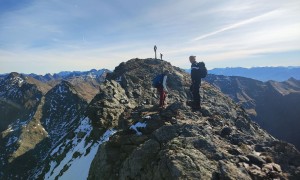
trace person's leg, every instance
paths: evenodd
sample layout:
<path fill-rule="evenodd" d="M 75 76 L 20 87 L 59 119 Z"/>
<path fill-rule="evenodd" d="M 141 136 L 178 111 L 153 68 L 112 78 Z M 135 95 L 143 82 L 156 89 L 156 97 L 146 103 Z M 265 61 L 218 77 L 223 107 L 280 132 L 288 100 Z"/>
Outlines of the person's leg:
<path fill-rule="evenodd" d="M 198 85 L 198 99 L 199 103 L 198 103 L 200 110 L 201 108 L 201 101 L 200 90 L 201 82 L 201 78 Z"/>
<path fill-rule="evenodd" d="M 193 86 L 193 101 L 194 107 L 199 108 L 200 106 L 200 92 L 199 94 L 200 83 L 194 83 Z"/>
<path fill-rule="evenodd" d="M 165 105 L 166 96 L 166 92 L 162 89 L 162 107 L 166 106 Z"/>
<path fill-rule="evenodd" d="M 162 87 L 158 87 L 157 89 L 159 93 L 160 97 L 160 101 L 159 105 L 161 108 L 164 104 L 164 92 Z"/>

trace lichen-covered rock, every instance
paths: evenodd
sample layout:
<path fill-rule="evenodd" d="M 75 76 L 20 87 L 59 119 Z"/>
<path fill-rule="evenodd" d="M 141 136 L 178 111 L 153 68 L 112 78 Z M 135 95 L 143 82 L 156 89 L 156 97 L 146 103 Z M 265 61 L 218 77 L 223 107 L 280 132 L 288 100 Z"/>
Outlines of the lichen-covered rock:
<path fill-rule="evenodd" d="M 115 81 L 105 81 L 100 87 L 100 93 L 96 95 L 89 105 L 87 112 L 87 116 L 91 119 L 94 126 L 97 127 L 105 128 L 114 127 L 118 125 L 118 122 L 121 115 L 125 110 L 129 108 L 130 109 L 135 107 L 135 102 L 130 100 L 125 93 L 124 89 Z"/>

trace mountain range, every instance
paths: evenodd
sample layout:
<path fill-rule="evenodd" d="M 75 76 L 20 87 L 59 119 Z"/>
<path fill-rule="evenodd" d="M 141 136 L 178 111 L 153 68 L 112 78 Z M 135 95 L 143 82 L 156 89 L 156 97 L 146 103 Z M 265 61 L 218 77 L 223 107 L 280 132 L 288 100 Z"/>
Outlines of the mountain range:
<path fill-rule="evenodd" d="M 192 97 L 189 88 L 191 82 L 189 74 L 165 61 L 154 59 L 132 59 L 122 63 L 109 73 L 105 72 L 96 77 L 84 75 L 71 76 L 67 75 L 61 79 L 53 79 L 41 78 L 15 73 L 10 73 L 0 79 L 0 113 L 1 117 L 0 158 L 0 179 L 300 179 L 300 154 L 294 145 L 278 140 L 264 130 L 256 123 L 252 121 L 245 110 L 217 88 L 207 82 L 203 82 L 201 87 L 202 111 L 193 111 L 187 102 Z M 170 90 L 167 100 L 168 105 L 166 109 L 161 109 L 157 106 L 158 100 L 156 89 L 151 86 L 151 79 L 164 70 L 169 70 L 168 83 Z"/>
<path fill-rule="evenodd" d="M 24 173 L 30 169 L 32 170 L 38 166 L 38 162 L 45 158 L 45 155 L 63 139 L 78 126 L 88 104 L 94 96 L 98 93 L 100 84 L 104 81 L 107 71 L 105 70 L 99 70 L 97 75 L 91 76 L 92 73 L 82 73 L 77 76 L 71 75 L 62 76 L 55 78 L 48 79 L 48 81 L 40 76 L 27 75 L 15 73 L 11 73 L 0 79 L 0 115 L 1 113 L 0 126 L 1 135 L 0 144 L 0 157 L 1 161 L 0 168 L 1 169 L 0 176 L 4 174 L 5 179 L 9 179 L 14 178 L 18 179 L 21 177 L 14 177 L 18 174 Z"/>
<path fill-rule="evenodd" d="M 220 75 L 229 76 L 237 76 L 250 78 L 262 81 L 267 81 L 271 80 L 278 81 L 285 81 L 291 78 L 295 79 L 300 80 L 300 67 L 256 67 L 248 68 L 237 67 L 233 68 L 217 68 L 210 70 L 209 71 L 210 74 Z"/>
<path fill-rule="evenodd" d="M 108 70 L 106 69 L 95 70 L 97 69 L 92 69 L 88 71 L 64 71 L 57 73 L 52 74 L 48 73 L 44 75 L 40 75 L 32 73 L 30 74 L 26 74 L 22 73 L 21 75 L 28 77 L 32 77 L 37 80 L 44 82 L 48 82 L 52 80 L 59 80 L 68 79 L 76 77 L 86 78 L 88 77 L 92 78 L 96 78 L 100 77 L 104 74 L 111 71 Z M 5 77 L 9 74 L 0 74 L 0 79 Z"/>

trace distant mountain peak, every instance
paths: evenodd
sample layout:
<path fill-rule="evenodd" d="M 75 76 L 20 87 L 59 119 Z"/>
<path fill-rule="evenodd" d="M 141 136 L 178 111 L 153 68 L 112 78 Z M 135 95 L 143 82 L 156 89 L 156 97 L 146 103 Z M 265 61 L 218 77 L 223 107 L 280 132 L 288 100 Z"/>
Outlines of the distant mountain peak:
<path fill-rule="evenodd" d="M 300 83 L 300 80 L 296 79 L 293 77 L 290 78 L 286 81 L 291 82 L 293 82 Z"/>
<path fill-rule="evenodd" d="M 7 77 L 8 78 L 20 77 L 20 74 L 16 72 L 12 72 L 8 74 Z"/>
<path fill-rule="evenodd" d="M 11 72 L 13 73 L 9 73 L 4 79 L 4 81 L 8 81 L 14 84 L 16 84 L 20 85 L 25 81 L 25 77 L 20 74 L 16 72 Z"/>
<path fill-rule="evenodd" d="M 78 93 L 75 87 L 69 82 L 64 80 L 62 81 L 54 87 L 53 88 L 51 91 L 51 93 L 60 94 L 60 95 L 65 94 L 71 93 L 74 94 L 78 94 Z"/>

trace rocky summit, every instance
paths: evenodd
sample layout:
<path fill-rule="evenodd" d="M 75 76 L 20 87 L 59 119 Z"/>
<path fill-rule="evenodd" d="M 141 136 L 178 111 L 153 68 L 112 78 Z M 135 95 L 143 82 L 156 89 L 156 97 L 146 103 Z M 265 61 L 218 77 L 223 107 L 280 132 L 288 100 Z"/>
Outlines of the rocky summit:
<path fill-rule="evenodd" d="M 99 94 L 92 100 L 87 109 L 87 115 L 93 124 L 94 138 L 98 138 L 97 134 L 111 128 L 117 129 L 116 133 L 106 142 L 100 145 L 90 167 L 88 179 L 300 179 L 300 153 L 293 145 L 275 139 L 250 119 L 245 110 L 204 80 L 201 87 L 202 111 L 194 111 L 186 103 L 192 98 L 189 90 L 190 78 L 187 73 L 165 61 L 153 59 L 132 59 L 117 66 L 113 72 L 107 76 L 107 81 L 101 85 Z M 158 108 L 158 96 L 155 88 L 151 86 L 152 79 L 164 70 L 170 70 L 167 82 L 169 89 L 167 100 L 168 105 L 166 109 Z"/>

